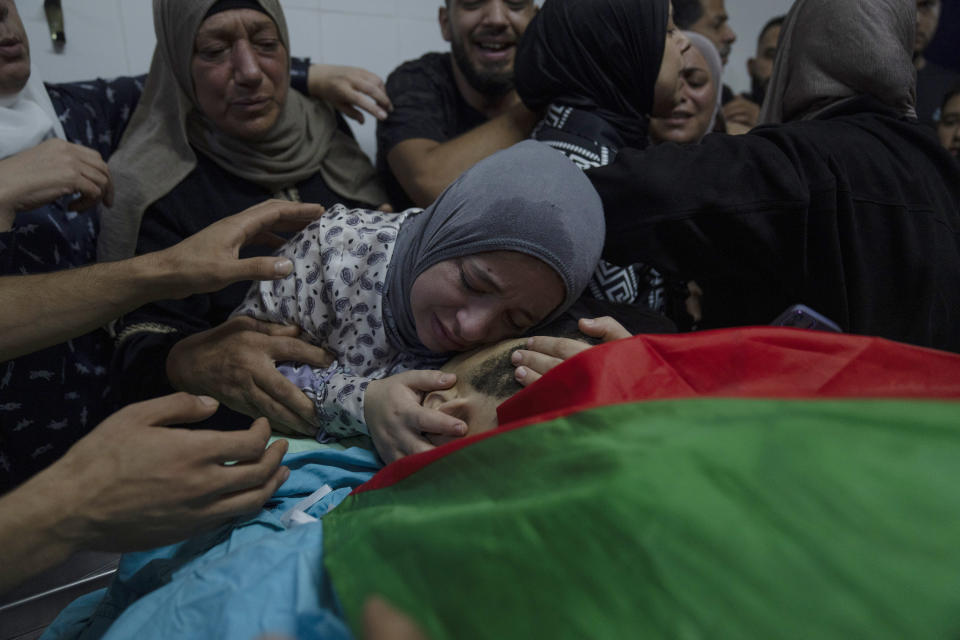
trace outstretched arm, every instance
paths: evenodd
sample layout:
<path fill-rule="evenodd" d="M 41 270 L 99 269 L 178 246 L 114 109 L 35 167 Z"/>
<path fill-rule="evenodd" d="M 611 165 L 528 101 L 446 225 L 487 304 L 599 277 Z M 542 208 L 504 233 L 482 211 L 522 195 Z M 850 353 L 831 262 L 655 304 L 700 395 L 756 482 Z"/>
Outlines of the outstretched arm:
<path fill-rule="evenodd" d="M 289 260 L 269 257 L 238 259 L 240 247 L 254 242 L 279 245 L 282 241 L 269 230 L 293 230 L 301 227 L 323 213 L 322 206 L 275 201 L 268 201 L 222 220 L 168 249 L 122 261 L 45 274 L 0 278 L 0 360 L 7 360 L 86 333 L 130 310 L 156 299 L 177 298 L 217 290 L 233 282 L 252 279 L 275 279 L 286 275 L 293 269 Z"/>
<path fill-rule="evenodd" d="M 518 102 L 500 116 L 492 119 L 468 132 L 445 142 L 439 142 L 425 138 L 412 138 L 396 144 L 386 155 L 390 169 L 406 193 L 417 206 L 429 206 L 446 187 L 477 162 L 528 137 L 537 120 L 537 115 Z"/>
<path fill-rule="evenodd" d="M 248 430 L 228 432 L 168 428 L 162 425 L 196 422 L 211 416 L 218 406 L 215 400 L 181 393 L 131 405 L 109 417 L 70 449 L 63 458 L 0 500 L 0 594 L 32 575 L 60 563 L 79 549 L 125 551 L 167 544 L 261 507 L 285 480 L 290 472 L 279 464 L 288 446 L 283 440 L 266 447 L 270 432 L 267 420 L 257 420 Z"/>

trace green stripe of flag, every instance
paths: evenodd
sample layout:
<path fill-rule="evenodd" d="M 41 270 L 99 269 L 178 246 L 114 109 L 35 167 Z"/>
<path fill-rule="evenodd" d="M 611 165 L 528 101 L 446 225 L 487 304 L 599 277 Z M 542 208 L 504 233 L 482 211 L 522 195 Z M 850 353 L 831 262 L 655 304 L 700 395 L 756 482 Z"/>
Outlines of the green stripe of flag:
<path fill-rule="evenodd" d="M 378 592 L 420 621 L 431 638 L 892 638 L 957 637 L 960 632 L 960 404 L 929 401 L 790 401 L 735 399 L 700 399 L 638 403 L 605 407 L 498 435 L 448 455 L 393 486 L 352 496 L 324 519 L 326 562 L 340 600 L 355 631 L 364 597 Z"/>

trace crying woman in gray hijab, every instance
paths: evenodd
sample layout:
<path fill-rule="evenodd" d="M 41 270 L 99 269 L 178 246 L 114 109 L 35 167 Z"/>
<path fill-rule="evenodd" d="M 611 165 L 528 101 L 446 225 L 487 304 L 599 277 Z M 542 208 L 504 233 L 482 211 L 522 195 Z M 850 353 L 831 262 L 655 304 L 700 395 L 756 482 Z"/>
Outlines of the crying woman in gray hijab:
<path fill-rule="evenodd" d="M 428 208 L 395 213 L 335 207 L 288 242 L 279 253 L 293 261 L 294 271 L 284 280 L 254 285 L 234 314 L 301 327 L 305 338 L 331 353 L 336 360 L 326 368 L 282 362 L 278 368 L 314 402 L 318 441 L 367 434 L 385 462 L 432 448 L 429 435 L 461 436 L 469 426 L 456 417 L 420 404 L 421 395 L 454 386 L 456 375 L 434 370 L 451 355 L 536 330 L 571 306 L 586 286 L 603 249 L 604 221 L 600 199 L 582 171 L 562 155 L 536 141 L 527 141 L 489 157 L 466 172 Z"/>

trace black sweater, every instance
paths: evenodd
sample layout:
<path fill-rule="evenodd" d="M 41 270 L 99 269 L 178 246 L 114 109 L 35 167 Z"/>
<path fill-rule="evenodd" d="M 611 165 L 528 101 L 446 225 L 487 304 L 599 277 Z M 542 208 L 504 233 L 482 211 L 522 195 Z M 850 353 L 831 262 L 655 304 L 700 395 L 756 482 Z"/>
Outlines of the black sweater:
<path fill-rule="evenodd" d="M 642 261 L 704 285 L 705 321 L 712 326 L 766 324 L 792 304 L 804 303 L 838 322 L 845 330 L 960 352 L 960 167 L 925 127 L 898 115 L 871 98 L 862 97 L 837 105 L 816 119 L 758 128 L 746 136 L 708 136 L 700 146 L 664 144 L 641 151 L 623 149 L 613 164 L 587 172 L 603 199 L 607 223 L 605 258 L 619 265 Z"/>

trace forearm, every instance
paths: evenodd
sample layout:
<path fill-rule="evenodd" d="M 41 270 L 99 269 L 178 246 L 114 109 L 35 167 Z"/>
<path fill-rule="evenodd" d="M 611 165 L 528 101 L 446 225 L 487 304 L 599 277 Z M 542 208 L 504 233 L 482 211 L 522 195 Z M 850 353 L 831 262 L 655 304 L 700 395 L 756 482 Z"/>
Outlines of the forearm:
<path fill-rule="evenodd" d="M 450 183 L 479 161 L 528 137 L 537 120 L 537 115 L 519 103 L 503 114 L 451 140 L 421 148 L 414 158 L 401 152 L 395 155 L 396 148 L 388 154 L 388 161 L 394 174 L 407 193 L 417 206 L 426 206 L 432 203 Z"/>
<path fill-rule="evenodd" d="M 124 261 L 98 264 L 80 268 L 44 274 L 0 277 L 0 361 L 8 360 L 84 334 L 151 300 L 182 296 L 178 282 L 183 278 L 162 254 L 149 254 Z"/>
<path fill-rule="evenodd" d="M 752 135 L 738 138 L 710 135 L 701 145 L 660 145 L 643 151 L 621 150 L 613 164 L 586 171 L 603 202 L 606 224 L 606 239 L 603 258 L 615 264 L 625 265 L 640 261 L 654 265 L 662 272 L 686 278 L 741 277 L 749 274 L 783 272 L 781 265 L 801 265 L 804 242 L 809 190 L 790 156 L 765 139 Z M 696 190 L 675 176 L 698 175 Z"/>
<path fill-rule="evenodd" d="M 59 486 L 56 468 L 52 467 L 39 474 L 19 488 L 0 498 L 0 594 L 4 593 L 30 577 L 61 563 L 80 548 L 82 541 L 77 537 L 71 537 L 69 502 L 64 496 L 65 486 Z"/>

